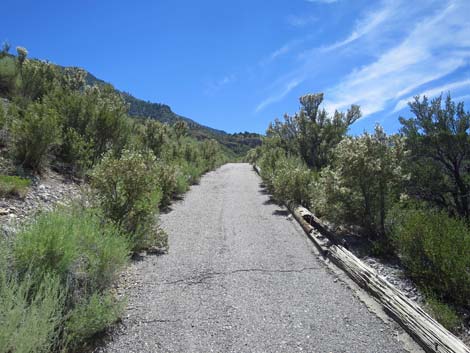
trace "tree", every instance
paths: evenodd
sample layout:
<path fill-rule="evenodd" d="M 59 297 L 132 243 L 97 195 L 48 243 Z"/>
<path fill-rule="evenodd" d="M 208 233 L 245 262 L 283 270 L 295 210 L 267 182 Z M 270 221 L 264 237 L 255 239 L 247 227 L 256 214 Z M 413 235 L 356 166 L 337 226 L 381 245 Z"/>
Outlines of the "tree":
<path fill-rule="evenodd" d="M 345 135 L 350 125 L 354 123 L 361 115 L 359 106 L 353 104 L 346 114 L 335 110 L 333 117 L 329 117 L 325 109 L 320 109 L 320 106 L 323 101 L 323 93 L 310 94 L 300 97 L 301 110 L 293 116 L 285 115 L 283 123 L 276 119 L 274 123 L 269 126 L 267 133 L 267 137 L 279 137 L 280 147 L 284 149 L 289 153 L 294 153 L 300 156 L 309 167 L 314 169 L 319 170 L 328 164 L 333 149 L 341 140 Z"/>
<path fill-rule="evenodd" d="M 441 96 L 429 102 L 426 96 L 421 101 L 419 95 L 409 105 L 415 117 L 409 119 L 399 118 L 402 125 L 401 132 L 406 138 L 406 145 L 410 152 L 407 167 L 411 177 L 407 185 L 407 191 L 410 195 L 445 209 L 452 214 L 470 219 L 470 202 L 469 198 L 470 186 L 470 138 L 469 134 L 470 122 L 470 113 L 464 111 L 464 102 L 455 104 L 448 95 L 443 105 Z"/>

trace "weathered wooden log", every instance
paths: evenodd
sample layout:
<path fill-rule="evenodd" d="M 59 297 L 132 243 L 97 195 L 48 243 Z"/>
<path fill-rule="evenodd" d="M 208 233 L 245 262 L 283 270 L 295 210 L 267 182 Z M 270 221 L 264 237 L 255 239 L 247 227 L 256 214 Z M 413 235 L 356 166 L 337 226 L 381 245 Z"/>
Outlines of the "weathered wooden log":
<path fill-rule="evenodd" d="M 364 263 L 347 249 L 330 241 L 325 241 L 333 234 L 309 211 L 302 207 L 293 207 L 288 207 L 310 238 L 326 257 L 347 273 L 349 277 L 374 296 L 382 305 L 387 312 L 428 352 L 463 353 L 470 353 L 470 349 L 460 340 L 430 316 L 417 304 L 408 298 L 373 269 Z M 321 234 L 324 230 L 328 230 L 325 234 Z"/>

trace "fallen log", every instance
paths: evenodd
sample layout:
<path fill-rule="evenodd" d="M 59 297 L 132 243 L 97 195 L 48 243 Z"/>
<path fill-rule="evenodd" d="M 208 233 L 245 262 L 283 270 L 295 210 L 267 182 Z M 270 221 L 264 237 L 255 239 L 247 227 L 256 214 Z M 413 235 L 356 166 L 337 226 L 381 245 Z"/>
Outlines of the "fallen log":
<path fill-rule="evenodd" d="M 316 217 L 306 208 L 289 203 L 287 206 L 306 233 L 323 255 L 329 259 L 336 265 L 346 272 L 349 277 L 375 297 L 389 315 L 403 327 L 421 346 L 426 352 L 441 353 L 470 353 L 470 349 L 459 339 L 430 316 L 416 303 L 408 298 L 372 268 L 364 263 L 347 249 L 336 242 L 334 234 Z M 254 165 L 255 170 L 259 175 L 261 171 L 258 166 Z"/>

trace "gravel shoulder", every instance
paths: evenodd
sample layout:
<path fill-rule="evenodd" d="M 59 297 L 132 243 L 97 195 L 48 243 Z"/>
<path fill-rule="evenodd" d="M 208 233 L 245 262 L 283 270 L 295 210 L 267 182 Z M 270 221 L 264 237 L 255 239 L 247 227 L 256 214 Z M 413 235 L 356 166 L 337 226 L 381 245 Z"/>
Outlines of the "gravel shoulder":
<path fill-rule="evenodd" d="M 321 260 L 297 223 L 289 219 L 287 211 L 272 202 L 260 185 L 261 181 L 248 164 L 228 164 L 202 177 L 201 184 L 192 187 L 183 200 L 175 203 L 172 211 L 161 216 L 161 226 L 169 234 L 170 254 L 159 256 L 146 256 L 132 264 L 127 279 L 117 291 L 128 297 L 128 307 L 122 323 L 105 346 L 98 350 L 104 352 L 357 352 L 405 352 L 402 330 L 392 322 L 382 320 L 367 307 L 347 282 L 337 275 Z"/>

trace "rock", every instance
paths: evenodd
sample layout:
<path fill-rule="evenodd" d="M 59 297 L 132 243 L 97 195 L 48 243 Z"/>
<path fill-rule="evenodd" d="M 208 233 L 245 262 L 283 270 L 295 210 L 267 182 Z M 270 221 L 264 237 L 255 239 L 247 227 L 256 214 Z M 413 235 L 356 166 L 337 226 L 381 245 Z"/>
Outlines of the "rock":
<path fill-rule="evenodd" d="M 0 216 L 4 215 L 8 215 L 9 214 L 9 210 L 5 208 L 0 208 Z"/>

